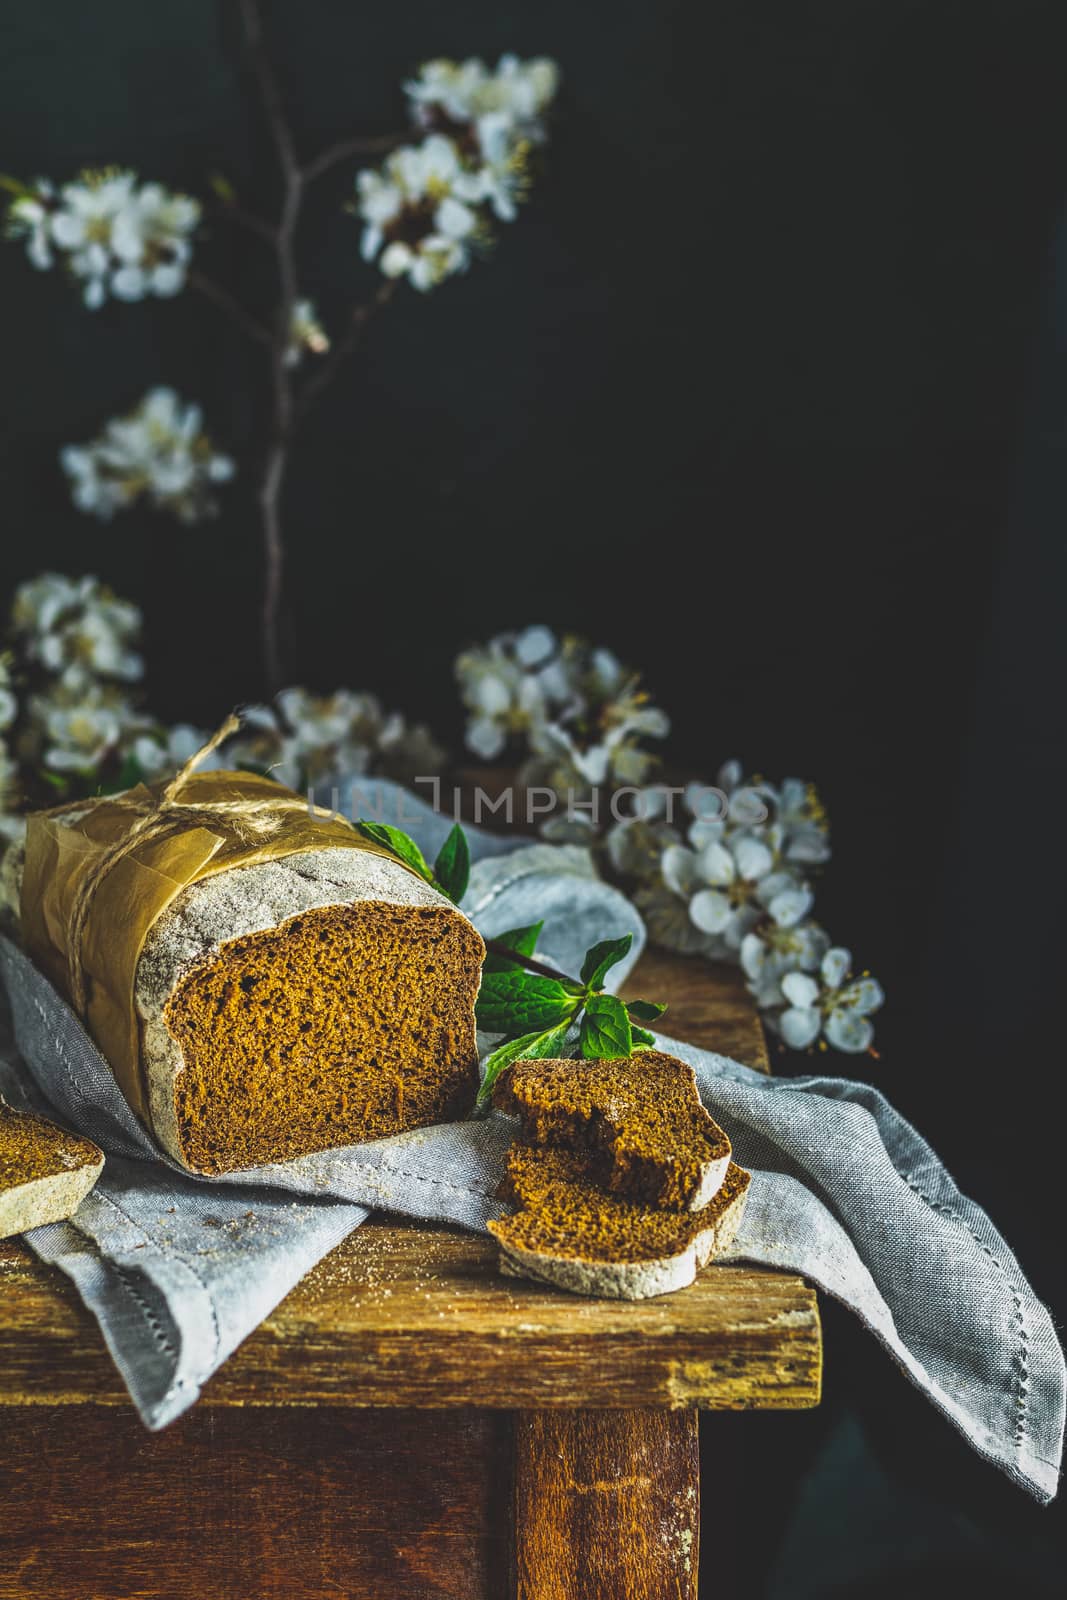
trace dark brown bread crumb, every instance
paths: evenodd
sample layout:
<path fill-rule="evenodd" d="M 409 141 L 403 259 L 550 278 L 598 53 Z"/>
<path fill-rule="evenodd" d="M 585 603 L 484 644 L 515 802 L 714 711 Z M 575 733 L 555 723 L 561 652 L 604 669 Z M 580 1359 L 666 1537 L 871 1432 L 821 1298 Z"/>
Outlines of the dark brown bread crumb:
<path fill-rule="evenodd" d="M 102 1162 L 102 1153 L 93 1142 L 81 1136 L 67 1132 L 50 1121 L 34 1114 L 18 1112 L 0 1099 L 0 1190 Z"/>
<path fill-rule="evenodd" d="M 485 946 L 471 924 L 450 908 L 402 906 L 365 901 L 305 911 L 274 928 L 235 939 L 178 984 L 165 1009 L 166 1025 L 181 1047 L 185 1068 L 175 1082 L 175 1106 L 182 1157 L 193 1170 L 216 1174 L 380 1137 L 464 1114 L 478 1086 L 477 1053 L 473 1013 Z"/>
<path fill-rule="evenodd" d="M 597 1163 L 590 1171 L 610 1192 L 666 1208 L 699 1210 L 711 1200 L 726 1172 L 731 1152 L 730 1140 L 702 1106 L 692 1068 L 671 1055 L 649 1050 L 619 1060 L 519 1060 L 499 1080 L 493 1099 L 498 1109 L 521 1116 L 525 1139 L 539 1145 L 556 1145 L 588 1154 Z"/>
<path fill-rule="evenodd" d="M 602 1191 L 592 1179 L 589 1160 L 578 1152 L 517 1144 L 509 1151 L 505 1176 L 497 1194 L 520 1208 L 514 1216 L 487 1225 L 501 1242 L 521 1244 L 527 1248 L 594 1262 L 641 1262 L 676 1254 L 707 1228 L 712 1219 L 747 1190 L 751 1175 L 731 1162 L 721 1188 L 709 1206 L 697 1212 L 675 1211 L 641 1205 Z"/>

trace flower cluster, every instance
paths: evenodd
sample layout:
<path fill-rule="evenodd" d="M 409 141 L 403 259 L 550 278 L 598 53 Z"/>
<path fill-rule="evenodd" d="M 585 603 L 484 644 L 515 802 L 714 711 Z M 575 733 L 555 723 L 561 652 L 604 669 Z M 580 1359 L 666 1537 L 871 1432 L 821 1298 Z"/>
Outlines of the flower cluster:
<path fill-rule="evenodd" d="M 71 689 L 78 689 L 97 676 L 129 684 L 143 676 L 143 660 L 134 647 L 141 629 L 141 614 L 136 606 L 111 594 L 95 577 L 72 578 L 46 572 L 22 585 L 16 593 L 11 616 L 11 631 L 25 663 L 39 667 Z"/>
<path fill-rule="evenodd" d="M 25 238 L 29 261 L 40 270 L 48 270 L 60 260 L 81 286 L 85 306 L 95 310 L 111 296 L 124 301 L 137 301 L 152 296 L 172 297 L 183 288 L 192 251 L 192 237 L 201 219 L 200 203 L 185 195 L 171 192 L 159 183 L 139 184 L 135 172 L 109 169 L 98 172 L 88 171 L 59 188 L 43 178 L 18 191 L 8 210 L 7 227 L 10 236 Z"/>
<path fill-rule="evenodd" d="M 440 773 L 445 753 L 423 725 L 408 725 L 399 713 L 386 713 L 375 695 L 340 689 L 330 696 L 315 697 L 299 686 L 280 691 L 272 704 L 244 708 L 241 732 L 204 763 L 204 768 L 226 767 L 268 772 L 282 784 L 301 790 L 325 778 L 352 775 L 381 774 L 402 782 Z M 176 768 L 207 740 L 207 732 L 183 726 L 172 730 L 157 730 L 134 746 L 134 753 L 145 771 L 153 775 Z"/>
<path fill-rule="evenodd" d="M 0 842 L 19 831 L 18 806 L 42 805 L 170 776 L 208 740 L 208 730 L 186 723 L 165 727 L 142 709 L 140 686 L 145 669 L 138 648 L 142 620 L 138 607 L 117 597 L 96 578 L 43 573 L 17 589 L 9 620 L 10 655 L 0 655 Z M 377 773 L 403 783 L 440 773 L 446 755 L 424 726 L 408 724 L 400 714 L 386 712 L 375 695 L 344 690 L 318 698 L 299 687 L 282 691 L 271 705 L 248 707 L 240 733 L 204 762 L 204 768 L 234 767 L 266 772 L 299 789 L 328 777 Z"/>
<path fill-rule="evenodd" d="M 159 386 L 148 392 L 133 413 L 109 421 L 100 437 L 82 446 L 67 446 L 60 453 L 60 463 L 71 481 L 73 504 L 105 521 L 145 497 L 156 508 L 168 511 L 184 523 L 193 523 L 217 511 L 211 488 L 233 477 L 233 460 L 217 453 L 202 429 L 202 413 L 197 405 L 184 405 L 173 390 Z"/>
<path fill-rule="evenodd" d="M 480 60 L 430 62 L 405 86 L 421 142 L 400 147 L 378 168 L 357 174 L 357 211 L 363 222 L 362 254 L 389 278 L 405 278 L 422 292 L 469 266 L 472 249 L 492 238 L 493 221 L 513 221 L 526 189 L 529 148 L 545 140 L 544 115 L 557 90 L 558 72 L 554 62 L 543 58 L 524 61 L 504 55 L 493 72 Z"/>
<path fill-rule="evenodd" d="M 847 952 L 831 946 L 831 939 L 813 917 L 814 893 L 809 874 L 830 859 L 828 819 L 813 787 L 792 778 L 777 786 L 763 780 L 746 781 L 737 762 L 721 770 L 716 786 L 690 785 L 683 791 L 680 823 L 673 815 L 674 790 L 653 787 L 642 792 L 632 817 L 613 826 L 604 843 L 613 870 L 633 887 L 653 939 L 669 948 L 739 964 L 768 1024 L 792 1048 L 805 1049 L 817 1041 L 848 1053 L 868 1050 L 874 1033 L 868 1017 L 883 1002 L 880 986 L 866 975 L 856 983 L 846 982 L 851 959 Z"/>
<path fill-rule="evenodd" d="M 16 593 L 10 619 L 13 671 L 7 678 L 8 723 L 14 731 L 10 757 L 20 780 L 9 784 L 8 807 L 16 787 L 31 801 L 43 799 L 41 785 L 66 792 L 71 782 L 95 783 L 109 763 L 121 763 L 123 750 L 144 725 L 131 690 L 143 675 L 143 662 L 136 648 L 142 623 L 139 609 L 114 595 L 93 576 L 76 579 L 48 572 L 23 584 Z"/>
<path fill-rule="evenodd" d="M 459 655 L 454 668 L 469 717 L 465 736 L 468 747 L 482 759 L 493 760 L 511 744 L 524 743 L 529 752 L 521 773 L 526 784 L 549 787 L 558 795 L 574 798 L 610 782 L 629 785 L 644 783 L 656 758 L 640 741 L 667 735 L 670 723 L 663 712 L 651 704 L 638 679 L 614 654 L 573 636 L 560 640 L 547 626 L 535 625 L 514 633 L 503 633 Z M 549 827 L 549 836 L 559 836 L 559 830 Z"/>

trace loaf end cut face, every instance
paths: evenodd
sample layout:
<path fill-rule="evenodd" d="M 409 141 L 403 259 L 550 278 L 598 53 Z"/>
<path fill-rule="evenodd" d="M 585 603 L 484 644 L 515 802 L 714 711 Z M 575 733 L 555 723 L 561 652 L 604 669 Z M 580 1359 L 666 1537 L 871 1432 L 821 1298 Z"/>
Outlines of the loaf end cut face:
<path fill-rule="evenodd" d="M 484 944 L 468 920 L 438 897 L 438 903 L 405 905 L 369 900 L 310 908 L 278 924 L 228 941 L 192 967 L 170 994 L 162 1014 L 166 1028 L 180 1050 L 181 1062 L 168 1087 L 172 1103 L 152 1117 L 173 1154 L 193 1171 L 215 1174 L 272 1163 L 462 1116 L 477 1090 L 478 1064 L 474 1015 Z"/>
<path fill-rule="evenodd" d="M 501 1249 L 501 1270 L 508 1275 L 529 1277 L 577 1293 L 626 1299 L 649 1298 L 683 1288 L 693 1281 L 698 1269 L 731 1246 L 743 1214 L 751 1174 L 731 1163 L 720 1189 L 709 1205 L 695 1213 L 645 1206 L 605 1192 L 594 1182 L 588 1157 L 573 1151 L 516 1144 L 510 1150 L 500 1196 L 519 1207 L 514 1215 L 488 1224 Z"/>
<path fill-rule="evenodd" d="M 0 1100 L 0 1239 L 72 1217 L 98 1178 L 105 1162 L 102 1151 L 89 1139 L 69 1133 L 41 1116 L 17 1111 Z"/>

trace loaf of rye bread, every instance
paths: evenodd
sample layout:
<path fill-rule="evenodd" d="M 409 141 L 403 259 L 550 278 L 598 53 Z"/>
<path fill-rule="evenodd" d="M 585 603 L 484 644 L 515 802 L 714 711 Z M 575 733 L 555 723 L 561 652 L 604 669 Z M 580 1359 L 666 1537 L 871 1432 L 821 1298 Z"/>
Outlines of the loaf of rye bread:
<path fill-rule="evenodd" d="M 67 1132 L 41 1116 L 17 1111 L 0 1099 L 0 1240 L 37 1227 L 71 1218 L 103 1170 L 104 1157 L 98 1147 L 88 1139 Z"/>
<path fill-rule="evenodd" d="M 135 966 L 132 1003 L 139 1037 L 139 1112 L 167 1152 L 186 1169 L 211 1175 L 277 1162 L 457 1117 L 469 1108 L 478 1085 L 478 1063 L 474 1011 L 485 945 L 470 921 L 439 892 L 388 854 L 336 844 L 336 823 L 322 846 L 212 872 L 182 888 L 150 926 Z M 65 826 L 78 826 L 74 811 L 60 819 Z"/>

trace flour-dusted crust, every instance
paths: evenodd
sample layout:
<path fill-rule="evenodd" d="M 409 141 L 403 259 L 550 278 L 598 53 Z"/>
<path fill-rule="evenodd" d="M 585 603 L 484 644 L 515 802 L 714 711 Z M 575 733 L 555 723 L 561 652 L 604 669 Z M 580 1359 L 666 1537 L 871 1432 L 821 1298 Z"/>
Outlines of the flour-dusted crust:
<path fill-rule="evenodd" d="M 0 1239 L 72 1217 L 97 1180 L 104 1165 L 103 1153 L 88 1139 L 67 1132 L 44 1118 L 17 1111 L 0 1099 Z"/>
<path fill-rule="evenodd" d="M 138 966 L 135 999 L 142 1030 L 142 1053 L 153 1129 L 165 1148 L 178 1161 L 190 1166 L 178 1112 L 178 1093 L 187 1064 L 176 1030 L 172 1002 L 181 987 L 251 936 L 292 928 L 303 914 L 341 907 L 411 911 L 414 934 L 429 914 L 452 923 L 467 936 L 476 970 L 469 976 L 468 1036 L 461 1041 L 455 1066 L 456 1086 L 476 1089 L 477 1065 L 473 1011 L 482 946 L 480 939 L 460 912 L 431 886 L 389 858 L 361 850 L 333 847 L 288 856 L 207 876 L 185 889 L 150 929 Z M 432 1012 L 450 986 L 445 972 L 425 981 L 425 995 L 409 1001 Z M 399 1107 L 395 1127 L 346 1138 L 342 1127 L 319 1147 L 340 1144 L 410 1126 Z M 273 1156 L 260 1152 L 260 1159 L 281 1159 L 296 1152 L 285 1148 L 284 1129 L 279 1129 L 279 1148 Z M 308 1017 L 314 1016 L 315 994 L 308 993 Z"/>

